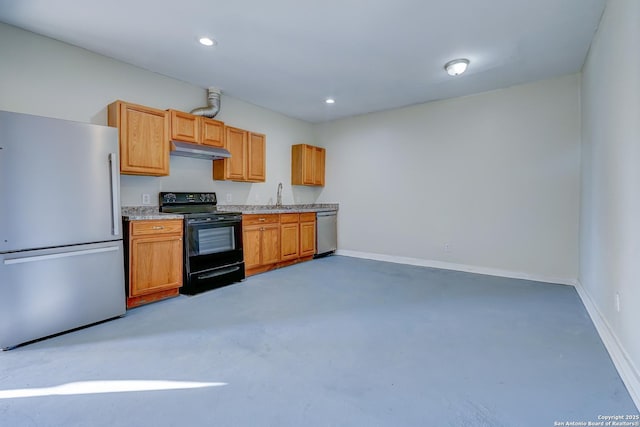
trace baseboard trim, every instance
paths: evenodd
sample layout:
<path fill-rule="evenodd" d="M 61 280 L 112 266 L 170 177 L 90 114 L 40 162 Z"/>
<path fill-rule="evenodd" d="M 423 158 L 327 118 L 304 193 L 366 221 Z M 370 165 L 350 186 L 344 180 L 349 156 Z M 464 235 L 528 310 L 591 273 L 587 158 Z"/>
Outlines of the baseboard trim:
<path fill-rule="evenodd" d="M 337 250 L 336 255 L 367 259 L 450 270 L 518 279 L 573 286 L 581 299 L 592 321 L 635 405 L 640 411 L 640 372 L 635 366 L 622 346 L 606 320 L 596 306 L 588 293 L 577 279 L 558 278 L 534 275 L 525 273 L 460 264 L 406 257 L 401 257 L 365 252 L 346 250 Z"/>
<path fill-rule="evenodd" d="M 606 319 L 602 314 L 592 299 L 590 295 L 578 280 L 575 285 L 576 289 L 604 344 L 620 376 L 637 408 L 640 410 L 640 372 L 634 364 L 621 344 Z"/>
<path fill-rule="evenodd" d="M 337 250 L 336 255 L 375 260 L 403 264 L 466 272 L 487 275 L 510 278 L 573 286 L 577 285 L 575 279 L 571 279 L 536 275 L 526 273 L 462 264 L 453 263 L 415 258 L 393 256 L 374 253 L 346 250 Z"/>

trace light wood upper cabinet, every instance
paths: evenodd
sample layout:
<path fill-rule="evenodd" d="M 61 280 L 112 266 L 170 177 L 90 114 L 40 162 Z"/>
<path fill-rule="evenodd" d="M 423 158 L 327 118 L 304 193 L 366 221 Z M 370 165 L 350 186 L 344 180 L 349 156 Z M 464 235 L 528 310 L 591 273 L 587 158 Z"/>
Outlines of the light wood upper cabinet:
<path fill-rule="evenodd" d="M 314 175 L 313 179 L 314 185 L 323 186 L 325 185 L 325 161 L 326 149 L 318 147 L 314 147 L 314 157 L 313 161 L 314 167 Z"/>
<path fill-rule="evenodd" d="M 191 114 L 175 110 L 168 110 L 170 118 L 171 139 L 184 142 L 199 143 L 200 141 L 200 125 L 199 121 L 200 117 L 192 115 Z"/>
<path fill-rule="evenodd" d="M 247 144 L 248 138 L 248 133 L 243 130 L 231 127 L 226 127 L 225 132 L 226 148 L 231 154 L 231 158 L 218 160 L 218 162 L 226 162 L 226 171 L 224 179 L 235 180 L 245 180 L 247 175 L 247 162 L 248 148 Z"/>
<path fill-rule="evenodd" d="M 200 117 L 201 133 L 201 144 L 206 145 L 224 148 L 224 124 L 223 122 L 204 117 Z"/>
<path fill-rule="evenodd" d="M 292 185 L 324 186 L 325 182 L 325 157 L 326 153 L 324 148 L 313 146 L 306 144 L 298 144 L 292 146 L 292 157 L 291 161 L 292 173 Z"/>
<path fill-rule="evenodd" d="M 119 135 L 120 161 L 120 170 L 122 174 L 160 176 L 169 175 L 169 114 L 165 111 L 121 101 L 116 101 L 108 106 L 108 126 L 118 127 Z"/>
<path fill-rule="evenodd" d="M 302 183 L 305 185 L 315 185 L 315 166 L 314 162 L 315 158 L 315 151 L 313 146 L 306 145 L 302 147 L 302 169 L 301 167 Z"/>
<path fill-rule="evenodd" d="M 226 159 L 213 160 L 213 178 L 217 180 L 227 180 L 246 181 L 247 169 L 246 162 L 248 145 L 247 142 L 248 134 L 246 131 L 232 127 L 225 127 L 225 148 L 231 153 L 231 157 Z"/>
<path fill-rule="evenodd" d="M 250 132 L 249 131 L 248 140 L 248 150 L 247 173 L 247 180 L 254 182 L 264 182 L 266 178 L 266 135 Z"/>
<path fill-rule="evenodd" d="M 176 110 L 168 110 L 170 117 L 171 140 L 218 147 L 224 147 L 224 123 L 216 120 L 201 116 L 197 116 L 192 114 Z"/>
<path fill-rule="evenodd" d="M 266 177 L 266 139 L 265 135 L 251 132 L 238 128 L 225 126 L 225 147 L 231 154 L 231 158 L 216 160 L 213 161 L 213 178 L 217 180 L 228 180 L 248 182 L 264 182 Z"/>

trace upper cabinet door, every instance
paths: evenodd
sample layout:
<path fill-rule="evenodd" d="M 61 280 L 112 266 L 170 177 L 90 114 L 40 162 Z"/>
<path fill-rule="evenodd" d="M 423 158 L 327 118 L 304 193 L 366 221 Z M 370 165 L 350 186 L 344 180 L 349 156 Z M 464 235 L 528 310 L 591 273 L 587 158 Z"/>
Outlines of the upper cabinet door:
<path fill-rule="evenodd" d="M 308 185 L 323 186 L 325 181 L 325 149 L 305 144 L 292 145 L 292 157 L 291 161 L 292 171 L 292 185 Z"/>
<path fill-rule="evenodd" d="M 247 174 L 247 169 L 246 165 L 248 132 L 241 129 L 230 127 L 226 127 L 225 130 L 226 148 L 231 154 L 231 158 L 223 160 L 226 164 L 226 169 L 225 178 L 231 180 L 246 180 Z"/>
<path fill-rule="evenodd" d="M 302 172 L 303 184 L 308 185 L 314 185 L 314 153 L 314 147 L 308 145 L 304 145 L 303 150 L 303 165 Z"/>
<path fill-rule="evenodd" d="M 248 160 L 248 167 L 247 180 L 254 182 L 265 182 L 266 178 L 266 135 L 254 133 L 249 133 Z"/>
<path fill-rule="evenodd" d="M 325 149 L 320 147 L 313 147 L 314 151 L 313 162 L 313 184 L 315 185 L 324 186 L 325 182 Z"/>
<path fill-rule="evenodd" d="M 201 117 L 201 144 L 218 147 L 224 147 L 224 123 L 220 121 L 215 120 L 203 117 Z"/>
<path fill-rule="evenodd" d="M 120 160 L 120 169 L 122 174 L 144 175 L 157 176 L 169 175 L 169 117 L 167 112 L 139 105 L 116 101 L 108 106 L 108 124 L 119 128 Z"/>
<path fill-rule="evenodd" d="M 213 178 L 216 180 L 228 180 L 248 182 L 264 182 L 266 173 L 266 136 L 262 134 L 254 133 L 242 129 L 225 126 L 225 148 L 231 153 L 231 157 L 225 159 L 213 161 Z"/>
<path fill-rule="evenodd" d="M 175 110 L 168 110 L 170 114 L 171 130 L 171 140 L 195 143 L 200 143 L 200 128 L 199 117 L 183 112 Z"/>

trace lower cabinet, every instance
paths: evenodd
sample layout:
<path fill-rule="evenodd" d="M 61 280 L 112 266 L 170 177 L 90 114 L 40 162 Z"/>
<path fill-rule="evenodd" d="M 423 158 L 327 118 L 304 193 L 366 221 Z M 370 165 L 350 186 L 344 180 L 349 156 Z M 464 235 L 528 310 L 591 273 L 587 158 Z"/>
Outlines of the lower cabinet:
<path fill-rule="evenodd" d="M 301 213 L 299 225 L 300 231 L 300 243 L 299 256 L 304 258 L 305 257 L 313 256 L 316 251 L 316 213 Z"/>
<path fill-rule="evenodd" d="M 246 276 L 268 270 L 270 266 L 278 262 L 280 258 L 280 228 L 278 215 L 252 215 L 243 215 L 243 247 L 245 266 L 245 274 Z"/>
<path fill-rule="evenodd" d="M 309 213 L 263 214 L 243 214 L 243 247 L 245 266 L 245 275 L 249 276 L 296 263 L 312 259 L 315 252 L 316 216 L 314 212 Z"/>
<path fill-rule="evenodd" d="M 125 237 L 126 259 L 125 265 L 127 294 L 127 308 L 132 308 L 141 305 L 177 295 L 183 279 L 183 227 L 181 218 L 170 220 L 142 220 L 125 223 Z"/>
<path fill-rule="evenodd" d="M 281 255 L 280 260 L 283 261 L 294 260 L 298 258 L 300 250 L 299 245 L 299 214 L 295 213 L 296 214 L 280 214 L 280 228 L 281 250 Z"/>

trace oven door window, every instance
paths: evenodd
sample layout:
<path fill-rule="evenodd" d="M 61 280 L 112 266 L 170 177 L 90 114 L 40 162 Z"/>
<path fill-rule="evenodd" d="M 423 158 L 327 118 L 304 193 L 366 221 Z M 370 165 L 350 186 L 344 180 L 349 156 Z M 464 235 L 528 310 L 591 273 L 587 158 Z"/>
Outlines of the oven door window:
<path fill-rule="evenodd" d="M 189 256 L 198 256 L 233 251 L 237 248 L 235 239 L 234 226 L 230 225 L 229 226 L 215 227 L 207 226 L 195 227 L 191 228 L 190 233 Z"/>

